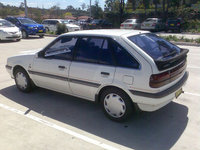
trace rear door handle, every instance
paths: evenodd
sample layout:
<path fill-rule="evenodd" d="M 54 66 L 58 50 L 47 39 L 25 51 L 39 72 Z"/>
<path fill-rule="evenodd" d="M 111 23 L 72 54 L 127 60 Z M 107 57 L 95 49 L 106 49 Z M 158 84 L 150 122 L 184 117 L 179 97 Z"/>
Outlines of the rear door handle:
<path fill-rule="evenodd" d="M 103 75 L 109 76 L 111 74 L 107 72 L 101 72 L 102 76 Z"/>
<path fill-rule="evenodd" d="M 63 69 L 67 68 L 64 66 L 58 66 L 58 68 Z"/>

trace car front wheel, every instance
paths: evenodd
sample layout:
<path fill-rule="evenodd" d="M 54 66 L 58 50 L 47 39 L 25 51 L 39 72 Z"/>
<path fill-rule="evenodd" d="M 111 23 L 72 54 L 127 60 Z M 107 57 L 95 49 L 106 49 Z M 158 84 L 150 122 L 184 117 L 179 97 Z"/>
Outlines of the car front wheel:
<path fill-rule="evenodd" d="M 133 111 L 133 106 L 131 100 L 127 94 L 123 91 L 119 89 L 115 88 L 111 88 L 106 90 L 101 94 L 101 101 L 103 110 L 106 116 L 112 120 L 121 122 L 127 120 L 131 115 Z"/>
<path fill-rule="evenodd" d="M 19 68 L 15 70 L 14 75 L 16 85 L 19 90 L 23 92 L 30 92 L 31 90 L 31 80 L 29 76 L 25 70 L 21 68 Z"/>
<path fill-rule="evenodd" d="M 28 33 L 26 31 L 22 30 L 22 38 L 24 39 L 28 38 Z"/>

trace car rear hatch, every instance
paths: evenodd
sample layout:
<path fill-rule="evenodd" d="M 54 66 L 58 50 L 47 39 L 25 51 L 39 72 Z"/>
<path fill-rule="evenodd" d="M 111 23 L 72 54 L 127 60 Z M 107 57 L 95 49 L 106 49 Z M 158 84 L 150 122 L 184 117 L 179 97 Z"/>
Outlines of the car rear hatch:
<path fill-rule="evenodd" d="M 128 37 L 128 39 L 139 47 L 147 54 L 152 58 L 157 68 L 157 71 L 153 71 L 155 72 L 150 76 L 149 82 L 149 86 L 152 88 L 158 88 L 165 89 L 177 83 L 184 74 L 186 69 L 186 62 L 187 54 L 189 50 L 180 48 L 173 44 L 161 38 L 154 34 L 148 33 L 143 33 L 145 34 L 140 34 Z"/>

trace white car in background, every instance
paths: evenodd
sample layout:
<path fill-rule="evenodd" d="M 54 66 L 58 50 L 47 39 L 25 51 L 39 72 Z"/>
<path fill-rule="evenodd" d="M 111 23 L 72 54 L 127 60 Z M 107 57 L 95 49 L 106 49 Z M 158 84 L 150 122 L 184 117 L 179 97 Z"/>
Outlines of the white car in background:
<path fill-rule="evenodd" d="M 99 102 L 102 106 L 104 113 L 111 119 L 117 121 L 123 121 L 132 115 L 133 110 L 154 111 L 163 107 L 179 96 L 183 92 L 182 88 L 188 77 L 188 73 L 186 70 L 188 50 L 180 48 L 161 38 L 153 34 L 146 31 L 134 30 L 119 30 L 87 30 L 74 32 L 61 35 L 44 48 L 38 52 L 25 55 L 21 55 L 8 58 L 6 67 L 8 72 L 15 81 L 17 88 L 23 92 L 31 92 L 33 85 L 82 98 L 92 101 Z"/>
<path fill-rule="evenodd" d="M 142 30 L 155 31 L 160 31 L 165 29 L 165 24 L 162 19 L 158 18 L 147 18 L 146 20 L 142 22 L 141 27 Z"/>
<path fill-rule="evenodd" d="M 70 24 L 67 20 L 59 19 L 46 19 L 42 21 L 42 26 L 43 24 L 46 30 L 47 31 L 51 31 L 56 32 L 57 30 L 57 25 L 58 23 L 63 24 L 67 25 L 66 26 L 67 32 L 77 31 L 81 29 L 80 28 L 79 26 L 74 24 Z"/>
<path fill-rule="evenodd" d="M 8 21 L 4 19 L 0 19 L 0 40 L 14 40 L 19 41 L 22 37 L 22 35 L 20 29 Z"/>
<path fill-rule="evenodd" d="M 140 28 L 141 24 L 141 23 L 139 19 L 129 19 L 125 20 L 122 24 L 121 22 L 120 29 L 140 29 L 141 27 Z"/>

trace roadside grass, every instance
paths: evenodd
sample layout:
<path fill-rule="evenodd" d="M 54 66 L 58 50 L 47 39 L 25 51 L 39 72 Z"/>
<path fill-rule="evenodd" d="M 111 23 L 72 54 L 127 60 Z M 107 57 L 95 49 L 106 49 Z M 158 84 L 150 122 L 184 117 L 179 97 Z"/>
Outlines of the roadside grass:
<path fill-rule="evenodd" d="M 167 36 L 160 36 L 160 37 L 169 41 L 179 42 L 183 42 L 196 43 L 200 44 L 200 38 L 194 39 L 189 39 L 182 36 L 183 37 L 178 37 L 174 35 L 173 36 L 171 35 Z"/>

